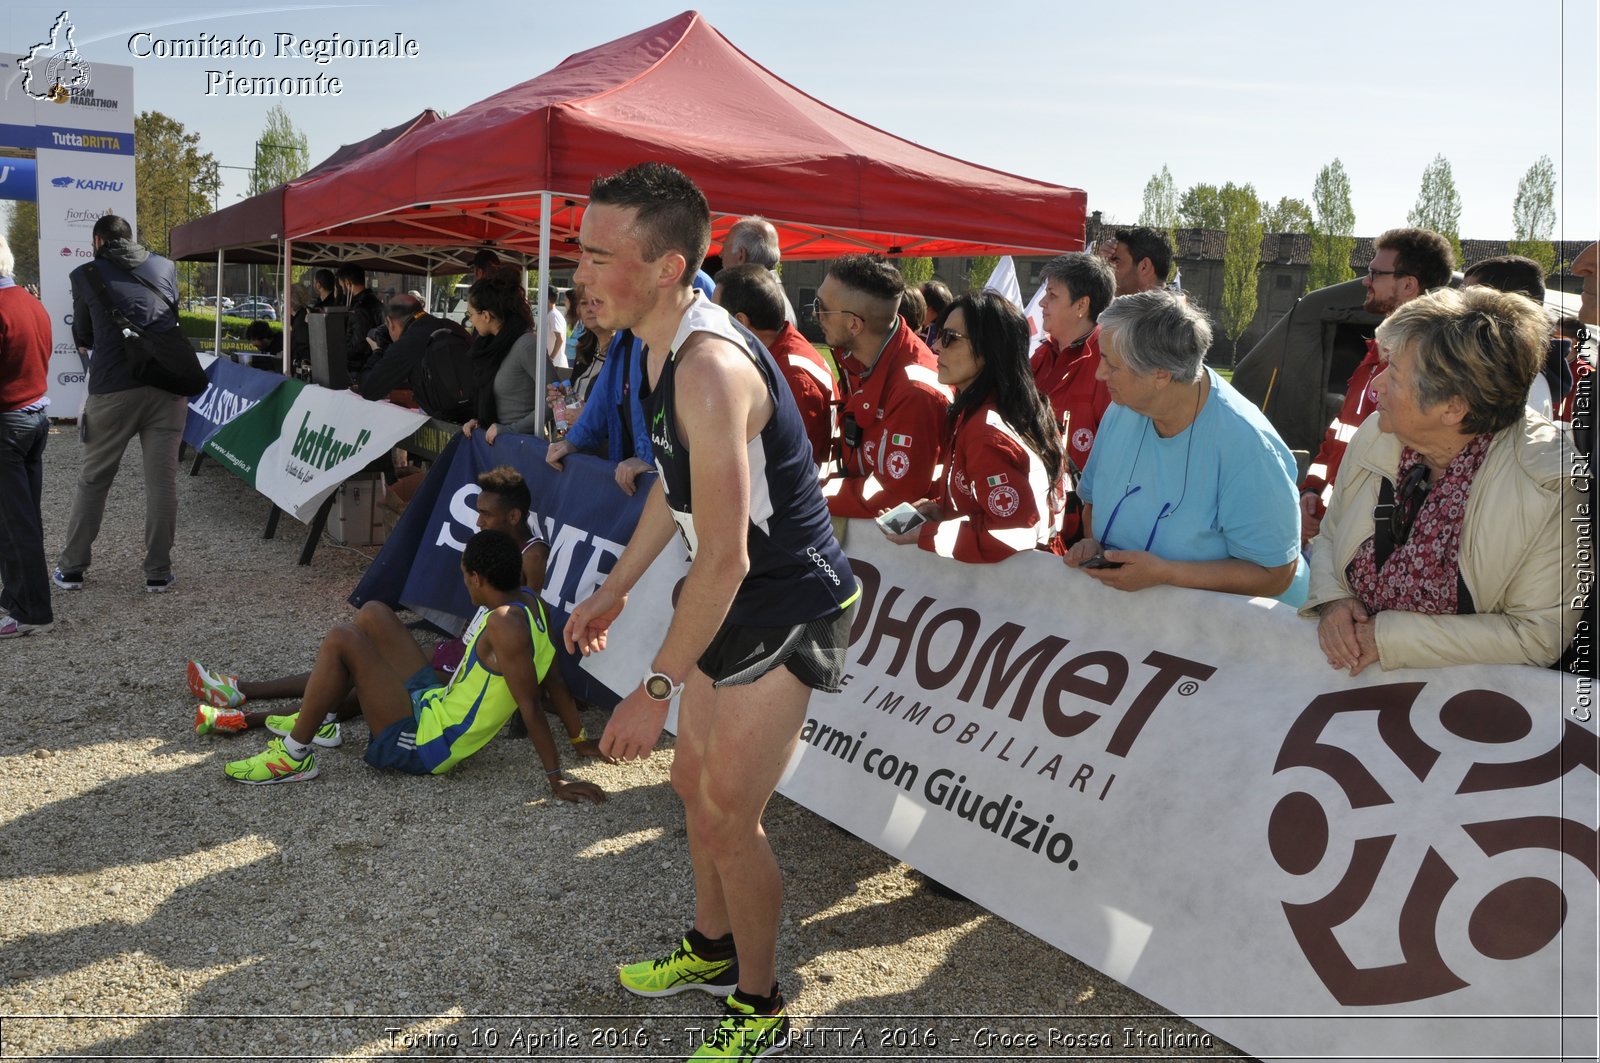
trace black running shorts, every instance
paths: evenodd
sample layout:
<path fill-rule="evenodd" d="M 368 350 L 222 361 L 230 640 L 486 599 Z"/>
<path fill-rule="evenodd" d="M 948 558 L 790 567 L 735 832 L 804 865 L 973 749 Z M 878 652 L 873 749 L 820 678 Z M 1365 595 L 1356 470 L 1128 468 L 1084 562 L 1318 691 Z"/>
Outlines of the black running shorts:
<path fill-rule="evenodd" d="M 698 668 L 712 678 L 714 687 L 749 685 L 781 665 L 811 689 L 831 694 L 840 691 L 851 627 L 860 601 L 859 583 L 857 593 L 846 607 L 828 616 L 790 627 L 767 628 L 735 625 L 726 620 L 698 661 Z"/>

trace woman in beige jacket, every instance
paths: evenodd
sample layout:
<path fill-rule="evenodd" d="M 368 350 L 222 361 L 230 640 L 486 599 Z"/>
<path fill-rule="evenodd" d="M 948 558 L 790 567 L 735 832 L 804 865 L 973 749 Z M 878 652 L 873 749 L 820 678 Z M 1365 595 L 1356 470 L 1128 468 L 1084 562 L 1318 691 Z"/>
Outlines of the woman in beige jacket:
<path fill-rule="evenodd" d="M 1523 296 L 1476 288 L 1460 292 L 1444 289 L 1405 304 L 1378 327 L 1377 340 L 1387 365 L 1374 382 L 1379 409 L 1352 438 L 1320 535 L 1312 543 L 1311 590 L 1301 615 L 1319 617 L 1319 643 L 1332 667 L 1356 675 L 1375 661 L 1384 669 L 1509 662 L 1546 667 L 1558 659 L 1573 636 L 1579 615 L 1576 529 L 1583 497 L 1575 481 L 1574 450 L 1553 423 L 1527 409 L 1523 401 L 1544 357 L 1550 327 L 1541 309 Z"/>

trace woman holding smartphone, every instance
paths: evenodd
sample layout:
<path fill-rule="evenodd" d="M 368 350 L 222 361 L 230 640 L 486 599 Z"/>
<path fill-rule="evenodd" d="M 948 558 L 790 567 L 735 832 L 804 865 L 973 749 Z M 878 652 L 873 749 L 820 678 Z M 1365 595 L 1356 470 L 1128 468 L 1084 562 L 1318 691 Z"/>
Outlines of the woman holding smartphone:
<path fill-rule="evenodd" d="M 939 380 L 956 392 L 949 410 L 948 460 L 937 496 L 912 504 L 923 521 L 913 528 L 887 514 L 879 518 L 892 542 L 916 544 L 935 553 L 971 563 L 991 563 L 1047 543 L 1055 531 L 1063 462 L 1063 443 L 1048 401 L 1037 391 L 1028 361 L 1028 325 L 1018 309 L 998 293 L 985 291 L 959 296 L 936 320 L 933 333 Z"/>
<path fill-rule="evenodd" d="M 1177 294 L 1158 289 L 1115 298 L 1101 315 L 1101 361 L 1096 375 L 1106 384 L 1112 400 L 1077 492 L 1085 503 L 1085 537 L 1069 549 L 1064 563 L 1117 590 L 1134 591 L 1162 584 L 1279 599 L 1296 607 L 1306 599 L 1307 571 L 1301 560 L 1294 456 L 1259 410 L 1203 362 L 1213 334 L 1205 315 Z"/>

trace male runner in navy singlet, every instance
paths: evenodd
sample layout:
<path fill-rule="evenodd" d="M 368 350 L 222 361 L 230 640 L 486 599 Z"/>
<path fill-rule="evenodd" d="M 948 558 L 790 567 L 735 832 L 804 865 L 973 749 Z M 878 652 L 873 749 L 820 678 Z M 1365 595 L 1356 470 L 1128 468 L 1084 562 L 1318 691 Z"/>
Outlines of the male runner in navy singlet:
<path fill-rule="evenodd" d="M 801 416 L 774 360 L 757 339 L 690 286 L 710 241 L 707 200 L 688 178 L 670 166 L 648 162 L 594 182 L 580 229 L 581 257 L 575 280 L 595 302 L 601 328 L 630 329 L 647 345 L 647 389 L 642 397 L 660 474 L 629 544 L 603 585 L 573 610 L 564 634 L 569 647 L 587 654 L 604 648 L 608 626 L 624 608 L 629 591 L 668 542 L 680 535 L 693 558 L 670 625 L 648 675 L 617 706 L 600 744 L 605 753 L 623 760 L 647 757 L 659 739 L 671 699 L 681 694 L 672 781 L 685 806 L 696 899 L 693 926 L 670 955 L 621 968 L 622 986 L 643 996 L 664 996 L 692 988 L 727 996 L 725 1017 L 694 1059 L 754 1059 L 785 1048 L 788 1024 L 774 971 L 783 884 L 761 824 L 762 813 L 794 749 L 812 690 L 837 691 L 859 588 L 832 532 Z"/>

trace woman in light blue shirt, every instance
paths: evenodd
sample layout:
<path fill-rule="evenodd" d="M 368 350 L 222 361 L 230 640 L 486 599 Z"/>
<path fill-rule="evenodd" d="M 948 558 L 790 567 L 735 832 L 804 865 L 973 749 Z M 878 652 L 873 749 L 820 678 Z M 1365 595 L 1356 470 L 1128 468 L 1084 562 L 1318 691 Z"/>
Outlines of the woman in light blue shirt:
<path fill-rule="evenodd" d="M 1089 534 L 1070 549 L 1064 563 L 1109 586 L 1129 591 L 1165 584 L 1277 599 L 1296 606 L 1306 598 L 1308 573 L 1300 558 L 1295 462 L 1291 452 L 1259 410 L 1202 362 L 1212 331 L 1204 315 L 1175 293 L 1153 290 L 1116 298 L 1100 316 L 1102 357 L 1097 377 L 1105 382 L 1112 399 L 1079 488 Z"/>

